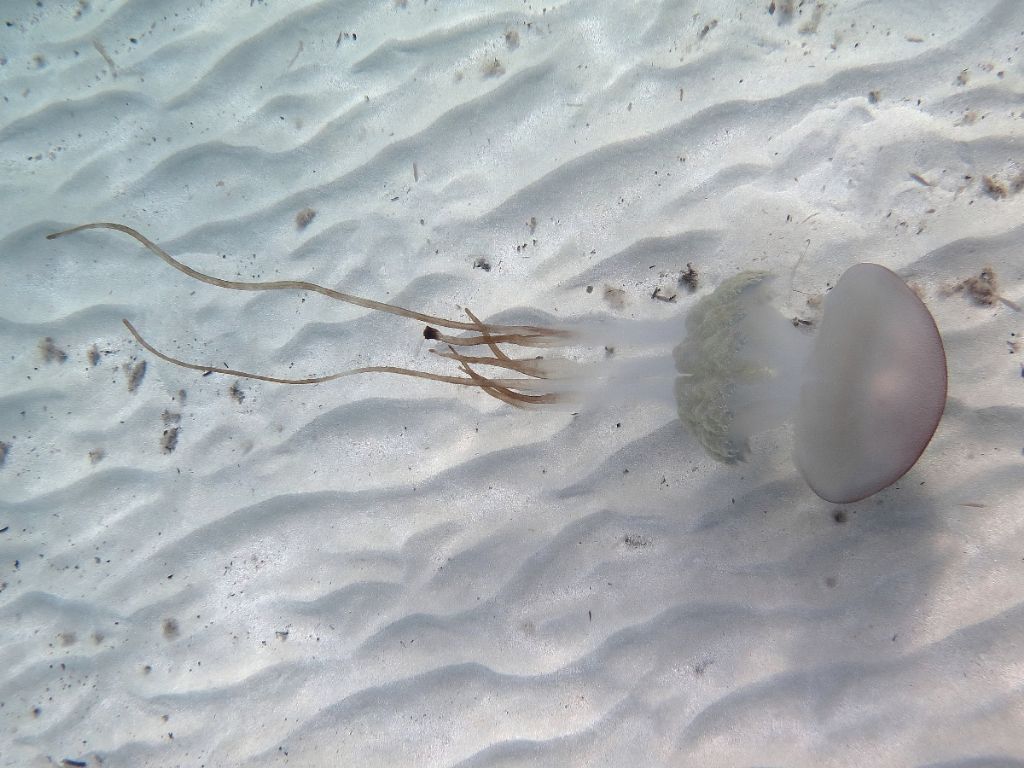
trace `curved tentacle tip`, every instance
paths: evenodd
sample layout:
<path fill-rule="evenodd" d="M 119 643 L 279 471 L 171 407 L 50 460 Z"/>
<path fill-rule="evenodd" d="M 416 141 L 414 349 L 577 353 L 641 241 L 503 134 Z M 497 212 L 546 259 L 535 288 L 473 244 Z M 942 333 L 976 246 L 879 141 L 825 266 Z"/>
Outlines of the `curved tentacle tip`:
<path fill-rule="evenodd" d="M 53 240 L 61 237 L 70 234 L 89 228 L 99 228 L 108 227 L 108 225 L 104 223 L 92 223 L 94 224 L 79 225 L 51 233 L 46 235 L 44 239 Z"/>

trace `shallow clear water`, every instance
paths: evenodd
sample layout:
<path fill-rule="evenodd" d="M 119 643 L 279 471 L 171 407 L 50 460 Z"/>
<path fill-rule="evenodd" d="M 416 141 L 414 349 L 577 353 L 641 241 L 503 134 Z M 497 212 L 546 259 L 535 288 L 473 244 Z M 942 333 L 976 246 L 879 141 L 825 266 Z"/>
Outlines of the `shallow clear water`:
<path fill-rule="evenodd" d="M 7 2 L 0 9 L 0 490 L 0 765 L 470 765 L 1019 765 L 1024 758 L 1020 652 L 1024 631 L 1021 315 L 1005 304 L 980 305 L 953 288 L 991 264 L 1008 299 L 1021 303 L 1022 7 L 1018 2 L 572 2 L 546 7 L 519 2 Z M 891 267 L 920 292 L 940 326 L 949 359 L 950 401 L 933 443 L 910 475 L 871 499 L 837 509 L 814 496 L 794 470 L 786 428 L 759 435 L 748 463 L 729 468 L 706 457 L 667 403 L 640 401 L 603 409 L 517 412 L 478 393 L 396 378 L 362 376 L 316 387 L 276 386 L 184 371 L 143 352 L 121 324 L 126 317 L 157 347 L 187 360 L 297 377 L 375 363 L 442 369 L 414 324 L 301 292 L 235 293 L 190 281 L 120 234 L 99 231 L 47 242 L 45 233 L 96 219 L 132 225 L 195 268 L 233 280 L 303 279 L 442 315 L 534 322 L 604 316 L 656 322 L 678 317 L 726 278 L 746 268 L 777 272 L 785 311 L 814 322 L 820 298 L 848 265 L 868 259 Z M 695 293 L 679 280 L 691 264 L 699 276 Z"/>

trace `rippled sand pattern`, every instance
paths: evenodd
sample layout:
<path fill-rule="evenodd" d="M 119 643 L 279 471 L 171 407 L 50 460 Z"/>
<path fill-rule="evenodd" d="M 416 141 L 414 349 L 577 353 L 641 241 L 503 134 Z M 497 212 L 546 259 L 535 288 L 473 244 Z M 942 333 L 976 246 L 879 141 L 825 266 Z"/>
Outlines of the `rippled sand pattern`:
<path fill-rule="evenodd" d="M 606 2 L 205 2 L 4 2 L 0 8 L 0 503 L 0 766 L 1024 766 L 1024 316 L 1006 302 L 979 303 L 953 287 L 992 266 L 1008 302 L 1024 303 L 1024 6 L 1016 0 Z M 48 243 L 45 233 L 96 219 L 129 223 L 196 268 L 233 280 L 304 279 L 439 314 L 517 321 L 599 315 L 669 319 L 742 268 L 775 270 L 792 314 L 813 319 L 817 299 L 849 264 L 870 259 L 898 271 L 928 302 L 949 353 L 950 397 L 944 420 L 921 462 L 897 486 L 841 510 L 814 497 L 793 468 L 785 429 L 762 435 L 749 462 L 735 469 L 710 462 L 665 405 L 638 402 L 617 410 L 519 412 L 472 391 L 394 377 L 363 376 L 314 387 L 277 386 L 180 370 L 142 351 L 120 323 L 127 316 L 157 347 L 189 360 L 297 377 L 377 363 L 439 369 L 416 324 L 296 292 L 238 294 L 190 281 L 123 236 L 98 230 Z M 688 262 L 699 272 L 696 294 L 677 283 Z"/>

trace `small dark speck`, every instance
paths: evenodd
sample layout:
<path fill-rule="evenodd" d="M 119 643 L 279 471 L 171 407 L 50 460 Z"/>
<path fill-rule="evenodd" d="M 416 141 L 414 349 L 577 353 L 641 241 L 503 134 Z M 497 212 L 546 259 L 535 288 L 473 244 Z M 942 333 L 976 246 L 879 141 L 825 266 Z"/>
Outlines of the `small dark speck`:
<path fill-rule="evenodd" d="M 179 636 L 180 632 L 180 628 L 176 619 L 172 618 L 168 618 L 163 621 L 162 628 L 163 634 L 166 639 L 171 640 Z"/>
<path fill-rule="evenodd" d="M 297 213 L 295 217 L 295 225 L 298 230 L 304 230 L 313 220 L 317 214 L 316 210 L 307 207 Z"/>
<path fill-rule="evenodd" d="M 141 384 L 144 378 L 146 371 L 146 361 L 142 360 L 130 369 L 127 386 L 129 392 L 135 392 Z"/>
<path fill-rule="evenodd" d="M 623 542 L 628 546 L 638 548 L 648 547 L 652 542 L 650 537 L 640 534 L 626 534 L 623 539 Z"/>
<path fill-rule="evenodd" d="M 84 761 L 82 761 L 68 758 L 64 758 L 61 763 L 62 766 L 65 766 L 77 768 L 84 768 L 88 764 Z"/>
<path fill-rule="evenodd" d="M 686 271 L 682 273 L 679 279 L 679 286 L 684 286 L 692 293 L 698 288 L 699 282 L 699 275 L 697 271 L 690 262 L 689 264 L 688 262 Z"/>
<path fill-rule="evenodd" d="M 46 337 L 39 342 L 39 349 L 44 361 L 48 363 L 53 362 L 64 363 L 68 357 L 67 353 L 63 350 L 57 347 L 52 337 Z"/>
<path fill-rule="evenodd" d="M 704 39 L 710 31 L 714 29 L 718 24 L 718 19 L 712 19 L 709 23 L 704 26 L 699 34 L 699 39 Z"/>
<path fill-rule="evenodd" d="M 504 75 L 506 71 L 504 66 L 500 60 L 496 58 L 486 61 L 483 67 L 483 75 L 485 78 L 500 77 Z"/>
<path fill-rule="evenodd" d="M 833 512 L 832 516 L 835 523 L 840 524 L 846 523 L 848 520 L 848 516 L 845 510 L 840 509 Z"/>
<path fill-rule="evenodd" d="M 180 427 L 171 427 L 164 430 L 161 439 L 161 448 L 164 453 L 173 453 L 176 448 L 180 429 Z"/>
<path fill-rule="evenodd" d="M 480 257 L 475 260 L 473 264 L 473 268 L 481 269 L 486 272 L 489 272 L 492 268 L 491 264 L 485 257 Z"/>

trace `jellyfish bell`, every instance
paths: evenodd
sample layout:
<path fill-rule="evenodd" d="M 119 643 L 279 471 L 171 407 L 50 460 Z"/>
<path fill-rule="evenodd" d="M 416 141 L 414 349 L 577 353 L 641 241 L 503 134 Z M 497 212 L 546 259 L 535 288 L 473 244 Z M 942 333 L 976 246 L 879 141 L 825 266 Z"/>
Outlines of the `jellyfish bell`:
<path fill-rule="evenodd" d="M 773 304 L 772 277 L 766 272 L 743 272 L 726 280 L 683 317 L 662 321 L 604 319 L 543 326 L 487 323 L 466 309 L 467 320 L 452 320 L 365 298 L 304 281 L 242 282 L 209 276 L 183 264 L 139 232 L 122 224 L 98 222 L 47 235 L 49 240 L 85 230 L 106 229 L 129 235 L 173 268 L 208 285 L 240 291 L 300 290 L 316 292 L 328 298 L 425 323 L 424 338 L 440 345 L 430 351 L 454 363 L 461 375 L 390 366 L 369 366 L 305 378 L 286 378 L 184 361 L 157 349 L 126 319 L 123 324 L 142 347 L 164 361 L 192 370 L 284 384 L 314 385 L 358 374 L 391 374 L 474 388 L 513 407 L 627 404 L 651 398 L 674 402 L 680 419 L 712 457 L 729 464 L 748 456 L 750 436 L 785 423 L 795 424 L 795 464 L 811 489 L 828 502 L 845 503 L 864 498 L 891 484 L 911 468 L 931 439 L 943 411 L 946 393 L 946 362 L 941 340 L 929 310 L 896 274 L 876 264 L 858 264 L 846 271 L 826 300 L 820 330 L 813 335 L 784 317 Z M 530 356 L 508 354 L 515 347 L 535 350 Z"/>
<path fill-rule="evenodd" d="M 795 463 L 808 484 L 822 498 L 839 504 L 863 499 L 892 484 L 910 470 L 930 442 L 944 410 L 947 391 L 947 364 L 942 341 L 932 315 L 915 293 L 896 274 L 878 264 L 862 263 L 849 268 L 826 299 L 824 313 L 804 377 L 795 427 Z"/>

